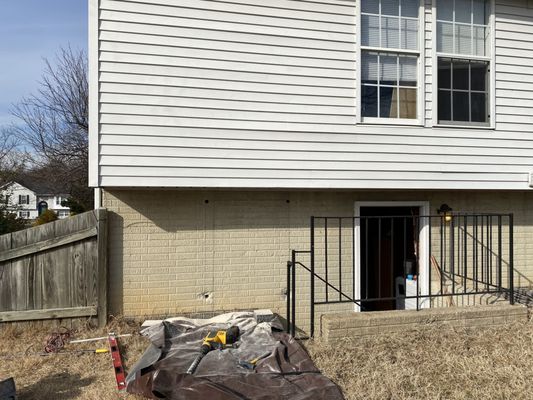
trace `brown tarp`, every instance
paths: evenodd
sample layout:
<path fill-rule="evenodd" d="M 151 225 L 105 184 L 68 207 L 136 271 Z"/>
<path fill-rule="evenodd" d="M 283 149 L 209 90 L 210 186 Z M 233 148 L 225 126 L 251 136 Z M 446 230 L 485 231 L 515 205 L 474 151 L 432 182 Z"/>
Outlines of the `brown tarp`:
<path fill-rule="evenodd" d="M 200 400 L 285 399 L 297 400 L 318 399 L 343 400 L 343 395 L 336 385 L 320 373 L 306 352 L 299 343 L 282 331 L 279 321 L 257 323 L 252 313 L 233 313 L 219 316 L 209 320 L 195 320 L 179 318 L 158 322 L 143 330 L 142 334 L 150 339 L 151 345 L 127 377 L 127 392 L 141 394 L 149 398 Z M 233 325 L 239 326 L 241 333 L 238 347 L 211 351 L 203 358 L 194 375 L 186 374 L 187 369 L 199 353 L 202 341 L 208 332 L 214 330 L 225 330 Z M 270 354 L 258 362 L 255 369 L 251 370 L 239 365 L 240 361 L 248 361 L 266 354 Z"/>

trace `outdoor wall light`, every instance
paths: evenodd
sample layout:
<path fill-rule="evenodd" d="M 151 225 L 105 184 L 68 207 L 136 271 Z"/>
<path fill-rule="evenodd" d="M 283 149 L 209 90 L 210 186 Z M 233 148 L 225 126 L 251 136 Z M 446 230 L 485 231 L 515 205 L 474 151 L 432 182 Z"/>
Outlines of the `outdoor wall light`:
<path fill-rule="evenodd" d="M 452 219 L 453 215 L 452 213 L 453 209 L 446 204 L 442 204 L 438 210 L 437 209 L 437 213 L 443 217 L 446 222 L 450 222 Z"/>

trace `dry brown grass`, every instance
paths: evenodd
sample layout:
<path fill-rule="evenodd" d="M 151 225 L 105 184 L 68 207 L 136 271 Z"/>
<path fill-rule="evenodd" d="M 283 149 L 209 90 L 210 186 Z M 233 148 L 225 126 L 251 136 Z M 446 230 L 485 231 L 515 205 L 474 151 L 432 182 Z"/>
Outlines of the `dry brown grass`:
<path fill-rule="evenodd" d="M 31 329 L 14 326 L 9 326 L 0 330 L 0 377 L 15 377 L 17 392 L 20 400 L 36 399 L 54 399 L 62 400 L 79 399 L 90 400 L 133 399 L 138 397 L 117 393 L 116 386 L 111 360 L 109 354 L 56 354 L 47 356 L 31 355 L 25 356 L 23 354 L 43 352 L 43 342 L 52 330 L 43 328 Z M 131 333 L 136 335 L 131 337 L 120 339 L 121 351 L 126 366 L 132 366 L 140 357 L 147 345 L 147 340 L 138 335 L 139 324 L 127 322 L 123 320 L 117 319 L 104 329 L 82 329 L 75 332 L 75 339 L 89 338 L 103 336 L 112 331 L 119 333 Z M 64 350 L 92 349 L 106 347 L 106 341 L 67 345 Z"/>
<path fill-rule="evenodd" d="M 462 330 L 441 329 L 437 327 L 406 333 L 369 337 L 326 345 L 319 342 L 311 342 L 307 344 L 308 349 L 318 367 L 342 388 L 348 400 L 363 399 L 503 399 L 533 399 L 533 323 L 512 325 L 494 329 Z"/>
<path fill-rule="evenodd" d="M 441 329 L 434 327 L 408 333 L 364 338 L 327 345 L 317 341 L 305 344 L 319 368 L 342 388 L 348 400 L 367 399 L 531 399 L 533 391 L 533 323 L 501 327 L 497 329 L 483 329 L 472 331 Z M 109 354 L 76 354 L 45 356 L 26 356 L 11 358 L 5 356 L 42 351 L 43 340 L 51 329 L 24 329 L 11 327 L 0 331 L 0 377 L 15 377 L 20 399 L 77 399 L 106 400 L 121 398 L 131 400 L 137 397 L 117 393 Z M 105 329 L 99 330 L 86 329 L 76 333 L 77 338 L 102 336 L 111 331 L 137 334 L 121 341 L 126 368 L 133 365 L 145 350 L 148 341 L 138 335 L 139 325 L 118 320 Z M 66 346 L 70 349 L 105 347 L 104 343 Z"/>

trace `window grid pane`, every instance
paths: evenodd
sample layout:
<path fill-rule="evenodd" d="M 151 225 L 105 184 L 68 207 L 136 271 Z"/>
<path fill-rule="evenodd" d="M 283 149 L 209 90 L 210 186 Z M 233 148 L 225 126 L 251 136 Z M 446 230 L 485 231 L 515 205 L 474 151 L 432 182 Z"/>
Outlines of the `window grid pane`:
<path fill-rule="evenodd" d="M 488 0 L 438 0 L 437 5 L 437 51 L 442 53 L 468 55 L 481 56 L 486 56 L 490 55 L 489 44 L 489 23 Z"/>
<path fill-rule="evenodd" d="M 488 91 L 489 63 L 485 62 L 461 59 L 439 58 L 438 63 L 438 118 L 439 122 L 459 122 L 488 124 L 489 120 L 488 105 L 489 93 Z"/>
<path fill-rule="evenodd" d="M 363 51 L 361 59 L 362 69 L 361 111 L 363 117 L 394 118 L 417 119 L 418 75 L 418 56 L 379 52 Z"/>
<path fill-rule="evenodd" d="M 379 47 L 380 43 L 380 27 L 379 16 L 367 15 L 361 15 L 361 42 L 363 46 Z"/>
<path fill-rule="evenodd" d="M 400 21 L 400 31 L 401 39 L 400 48 L 410 50 L 418 50 L 418 20 L 402 19 Z"/>
<path fill-rule="evenodd" d="M 381 16 L 381 42 L 380 47 L 385 48 L 399 48 L 400 44 L 400 29 L 399 18 L 395 17 L 391 17 Z"/>
<path fill-rule="evenodd" d="M 419 50 L 418 35 L 419 25 L 418 21 L 419 5 L 419 0 L 362 0 L 361 27 L 361 42 L 363 46 L 410 50 Z"/>

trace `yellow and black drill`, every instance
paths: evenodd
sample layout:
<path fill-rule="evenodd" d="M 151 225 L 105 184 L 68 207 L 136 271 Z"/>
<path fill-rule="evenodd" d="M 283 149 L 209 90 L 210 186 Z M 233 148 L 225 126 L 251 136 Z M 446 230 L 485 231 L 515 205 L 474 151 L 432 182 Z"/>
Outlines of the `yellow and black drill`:
<path fill-rule="evenodd" d="M 193 374 L 197 368 L 203 357 L 207 354 L 212 350 L 219 349 L 221 350 L 229 346 L 231 346 L 238 341 L 240 334 L 240 329 L 236 326 L 231 326 L 228 330 L 222 331 L 210 331 L 204 339 L 201 348 L 201 352 L 195 359 L 187 371 L 187 374 Z"/>

